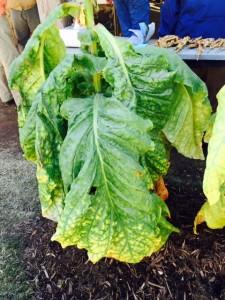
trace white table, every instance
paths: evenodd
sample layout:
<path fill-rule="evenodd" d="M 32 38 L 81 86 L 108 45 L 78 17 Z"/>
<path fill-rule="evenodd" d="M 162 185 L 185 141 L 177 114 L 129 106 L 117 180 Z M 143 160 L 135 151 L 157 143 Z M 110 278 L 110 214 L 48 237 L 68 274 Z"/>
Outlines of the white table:
<path fill-rule="evenodd" d="M 207 46 L 204 50 L 204 52 L 200 55 L 199 60 L 216 60 L 218 61 L 225 60 L 225 48 L 215 48 L 211 49 L 208 47 Z M 191 49 L 187 47 L 189 46 L 185 46 L 181 51 L 177 53 L 183 60 L 197 60 L 198 49 L 197 48 L 193 48 Z M 149 43 L 150 46 L 152 46 L 158 41 L 156 40 L 151 40 Z M 171 47 L 166 49 L 173 51 L 175 50 L 175 47 Z"/>
<path fill-rule="evenodd" d="M 207 47 L 201 55 L 200 54 L 199 61 L 202 60 L 221 61 L 225 61 L 225 48 L 217 48 L 211 49 Z M 198 49 L 196 48 L 191 49 L 186 46 L 177 54 L 184 60 L 197 60 L 197 55 Z M 81 53 L 81 52 L 80 48 L 71 47 L 67 47 L 67 53 L 70 54 L 77 54 Z M 150 47 L 151 47 L 158 41 L 156 40 L 151 40 L 148 45 Z M 166 49 L 169 49 L 167 50 L 174 51 L 175 47 L 171 47 Z"/>
<path fill-rule="evenodd" d="M 69 54 L 80 54 L 83 52 L 79 49 L 81 48 L 73 47 L 66 47 L 66 53 Z"/>

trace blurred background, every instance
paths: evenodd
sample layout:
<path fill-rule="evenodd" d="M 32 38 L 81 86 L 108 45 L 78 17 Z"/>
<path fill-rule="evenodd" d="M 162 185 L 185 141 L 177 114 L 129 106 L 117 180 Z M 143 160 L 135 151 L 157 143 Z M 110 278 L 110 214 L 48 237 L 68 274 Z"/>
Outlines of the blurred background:
<path fill-rule="evenodd" d="M 98 0 L 99 10 L 95 14 L 95 19 L 96 23 L 101 23 L 114 35 L 119 36 L 121 35 L 121 31 L 116 13 L 113 4 L 107 4 L 107 0 Z M 46 19 L 50 12 L 57 6 L 62 3 L 67 2 L 76 2 L 78 3 L 83 1 L 63 0 L 53 0 L 49 1 L 43 0 L 37 0 L 37 3 L 41 22 Z M 156 26 L 155 33 L 152 38 L 157 38 L 157 33 L 159 25 L 160 17 L 160 7 L 164 1 L 160 0 L 149 0 L 149 4 L 151 8 L 151 12 L 150 19 L 151 17 L 151 22 L 155 22 Z M 73 22 L 72 18 L 68 17 L 58 21 L 58 27 L 63 28 L 71 25 Z"/>

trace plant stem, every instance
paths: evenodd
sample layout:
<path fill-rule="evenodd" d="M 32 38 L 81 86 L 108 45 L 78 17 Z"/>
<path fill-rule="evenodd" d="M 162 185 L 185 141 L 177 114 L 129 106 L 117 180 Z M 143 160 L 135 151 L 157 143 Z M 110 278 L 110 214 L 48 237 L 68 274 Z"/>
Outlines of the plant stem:
<path fill-rule="evenodd" d="M 95 24 L 94 21 L 94 14 L 93 5 L 91 0 L 84 0 L 85 16 L 86 23 L 86 27 L 87 29 L 91 29 L 94 25 Z"/>
<path fill-rule="evenodd" d="M 84 0 L 85 16 L 86 24 L 86 28 L 89 29 L 90 29 L 95 25 L 94 20 L 94 12 L 93 7 L 92 0 Z M 94 74 L 93 77 L 94 88 L 96 93 L 100 93 L 101 91 L 101 78 L 100 74 Z M 96 42 L 92 42 L 89 48 L 91 54 L 98 56 L 98 49 L 97 44 Z"/>

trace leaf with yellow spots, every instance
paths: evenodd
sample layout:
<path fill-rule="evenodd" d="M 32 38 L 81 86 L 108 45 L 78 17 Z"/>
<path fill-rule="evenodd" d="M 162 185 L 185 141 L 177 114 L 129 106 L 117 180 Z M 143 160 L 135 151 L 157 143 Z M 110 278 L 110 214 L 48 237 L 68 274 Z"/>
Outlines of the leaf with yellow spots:
<path fill-rule="evenodd" d="M 207 161 L 206 162 L 206 169 L 204 174 L 203 187 L 203 191 L 207 198 L 207 202 L 202 206 L 195 219 L 194 228 L 196 233 L 196 226 L 201 223 L 205 221 L 208 227 L 212 229 L 219 229 L 225 227 L 225 159 L 225 127 L 224 123 L 225 107 L 225 85 L 220 91 L 217 96 L 218 100 L 218 106 L 216 115 L 211 137 L 209 141 Z"/>
<path fill-rule="evenodd" d="M 157 195 L 148 192 L 148 177 L 145 170 L 140 163 L 140 157 L 148 151 L 153 149 L 154 145 L 148 133 L 152 126 L 151 121 L 143 119 L 127 108 L 116 98 L 105 98 L 102 94 L 98 94 L 94 97 L 83 99 L 68 99 L 62 106 L 62 115 L 68 119 L 69 127 L 67 135 L 63 143 L 60 155 L 60 162 L 64 187 L 66 193 L 65 206 L 55 234 L 52 239 L 59 241 L 63 247 L 74 245 L 88 250 L 89 257 L 94 263 L 104 257 L 112 257 L 118 260 L 135 263 L 156 251 L 164 244 L 170 233 L 176 229 L 164 219 L 169 215 L 166 205 Z"/>

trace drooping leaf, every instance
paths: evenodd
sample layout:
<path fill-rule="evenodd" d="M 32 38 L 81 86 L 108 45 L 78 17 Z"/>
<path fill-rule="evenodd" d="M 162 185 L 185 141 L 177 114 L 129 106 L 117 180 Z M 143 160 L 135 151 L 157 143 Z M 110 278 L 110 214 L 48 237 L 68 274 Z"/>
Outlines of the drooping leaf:
<path fill-rule="evenodd" d="M 200 79 L 194 76 L 193 79 L 193 87 L 188 87 L 184 85 L 180 84 L 178 88 L 174 87 L 174 91 L 176 99 L 173 103 L 171 111 L 170 117 L 167 122 L 163 129 L 163 132 L 167 138 L 176 149 L 182 154 L 188 157 L 196 159 L 205 159 L 202 150 L 202 142 L 204 133 L 208 119 L 211 113 L 211 107 L 206 97 L 207 93 L 205 88 L 203 84 Z M 194 84 L 199 85 L 199 89 L 197 93 L 192 90 L 194 88 Z M 184 76 L 185 79 L 188 75 Z M 196 78 L 196 84 L 194 81 Z M 191 73 L 189 76 L 192 77 Z"/>
<path fill-rule="evenodd" d="M 37 131 L 36 124 L 37 120 L 36 119 L 37 113 L 45 108 L 46 114 L 49 116 L 47 118 L 53 122 L 58 130 L 64 135 L 64 121 L 59 112 L 60 110 L 60 106 L 67 97 L 71 97 L 76 95 L 83 96 L 93 93 L 92 75 L 101 72 L 105 64 L 105 59 L 101 58 L 93 57 L 89 55 L 67 55 L 55 69 L 40 89 L 39 93 L 36 96 L 29 111 L 26 122 L 22 128 L 20 128 L 20 140 L 21 146 L 24 152 L 24 156 L 29 160 L 36 162 L 36 152 L 35 148 L 36 132 Z"/>
<path fill-rule="evenodd" d="M 104 76 L 106 80 L 113 87 L 115 96 L 129 107 L 134 107 L 139 115 L 145 118 L 152 120 L 155 129 L 159 131 L 163 130 L 164 134 L 170 142 L 178 151 L 186 156 L 190 157 L 204 159 L 201 147 L 202 139 L 206 122 L 210 115 L 211 110 L 207 95 L 207 90 L 205 85 L 187 66 L 178 55 L 170 51 L 156 47 L 146 47 L 142 49 L 135 50 L 133 46 L 128 41 L 120 39 L 114 39 L 105 29 L 100 23 L 92 29 L 97 33 L 102 48 L 105 52 L 108 62 L 104 72 Z"/>
<path fill-rule="evenodd" d="M 63 61 L 54 69 L 46 81 L 42 86 L 29 112 L 26 124 L 20 131 L 23 150 L 27 159 L 34 160 L 37 164 L 37 177 L 39 184 L 39 194 L 42 207 L 42 215 L 57 222 L 63 209 L 64 193 L 59 164 L 59 155 L 62 143 L 67 130 L 67 125 L 64 118 L 60 115 L 60 107 L 67 97 L 78 95 L 82 96 L 93 93 L 93 84 L 91 82 L 93 74 L 101 72 L 105 64 L 105 58 L 93 57 L 89 55 L 67 55 Z M 35 127 L 29 126 L 29 119 L 35 117 Z M 79 87 L 83 82 L 82 89 Z M 90 88 L 84 89 L 85 85 Z"/>
<path fill-rule="evenodd" d="M 82 99 L 69 99 L 62 105 L 62 114 L 68 119 L 69 129 L 61 149 L 60 158 L 60 164 L 66 193 L 65 206 L 55 234 L 52 239 L 60 242 L 64 248 L 69 245 L 76 245 L 80 248 L 87 248 L 91 261 L 96 262 L 103 257 L 112 257 L 121 261 L 138 262 L 144 257 L 159 249 L 166 240 L 168 236 L 175 228 L 164 219 L 168 214 L 168 209 L 160 198 L 148 192 L 148 175 L 140 164 L 140 157 L 154 146 L 147 131 L 152 128 L 152 123 L 139 117 L 124 106 L 115 98 L 105 98 L 102 94 L 98 94 L 93 97 Z"/>
<path fill-rule="evenodd" d="M 225 88 L 224 86 L 218 94 L 218 105 L 216 117 L 215 122 L 213 128 L 211 139 L 209 140 L 207 160 L 206 161 L 206 169 L 204 175 L 203 186 L 203 190 L 208 200 L 210 205 L 212 205 L 218 202 L 224 189 L 221 192 L 221 187 L 223 187 L 225 183 L 225 132 L 224 115 L 225 117 Z"/>
<path fill-rule="evenodd" d="M 225 200 L 224 196 L 225 174 L 224 170 L 225 162 L 224 154 L 225 150 L 225 136 L 223 128 L 224 128 L 225 100 L 225 87 L 218 93 L 218 105 L 217 112 L 212 132 L 212 135 L 209 141 L 208 152 L 206 167 L 203 184 L 203 190 L 207 198 L 207 202 L 203 205 L 200 211 L 199 211 L 195 220 L 195 228 L 199 224 L 205 221 L 209 227 L 213 229 L 218 228 L 223 228 L 225 225 Z"/>
<path fill-rule="evenodd" d="M 212 131 L 212 135 L 209 141 L 208 149 L 208 153 L 206 163 L 206 167 L 204 175 L 203 184 L 203 191 L 207 198 L 207 202 L 202 206 L 195 219 L 195 232 L 197 225 L 205 221 L 210 228 L 215 229 L 223 228 L 225 225 L 225 154 L 225 126 L 224 122 L 225 110 L 225 85 L 220 91 L 217 96 L 218 100 L 218 104 L 216 116 L 213 127 Z"/>
<path fill-rule="evenodd" d="M 56 20 L 65 16 L 70 15 L 76 17 L 79 12 L 80 6 L 76 4 L 68 3 L 64 3 L 56 8 L 49 16 L 47 20 L 41 24 L 36 28 L 27 44 L 25 49 L 21 55 L 15 60 L 12 66 L 10 74 L 10 87 L 19 91 L 22 99 L 21 106 L 19 112 L 19 127 L 23 127 L 28 113 L 33 101 L 41 86 L 48 77 L 51 71 L 60 63 L 66 52 L 65 45 L 60 37 L 58 28 L 54 24 Z"/>
<path fill-rule="evenodd" d="M 195 219 L 194 224 L 194 231 L 196 234 L 197 230 L 197 225 L 202 224 L 200 223 L 206 222 L 207 226 L 212 229 L 222 229 L 225 225 L 225 198 L 222 194 L 220 200 L 216 203 L 212 205 L 210 205 L 209 201 L 205 202 L 198 213 Z M 224 191 L 225 193 L 225 188 Z"/>

